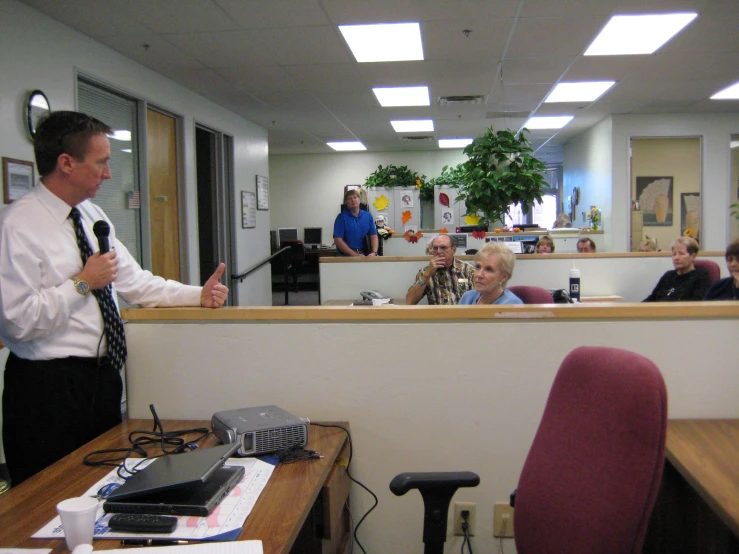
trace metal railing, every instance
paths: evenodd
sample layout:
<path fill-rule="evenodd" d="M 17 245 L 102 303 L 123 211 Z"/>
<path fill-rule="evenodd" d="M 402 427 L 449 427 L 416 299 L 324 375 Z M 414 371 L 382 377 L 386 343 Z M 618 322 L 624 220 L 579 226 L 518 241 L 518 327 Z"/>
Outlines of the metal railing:
<path fill-rule="evenodd" d="M 266 264 L 271 263 L 274 259 L 282 256 L 283 258 L 285 289 L 285 305 L 289 305 L 289 276 L 287 259 L 288 255 L 292 248 L 288 246 L 283 248 L 282 248 L 267 258 L 259 262 L 240 274 L 231 276 L 231 281 L 239 280 L 239 283 L 243 283 L 244 279 Z"/>

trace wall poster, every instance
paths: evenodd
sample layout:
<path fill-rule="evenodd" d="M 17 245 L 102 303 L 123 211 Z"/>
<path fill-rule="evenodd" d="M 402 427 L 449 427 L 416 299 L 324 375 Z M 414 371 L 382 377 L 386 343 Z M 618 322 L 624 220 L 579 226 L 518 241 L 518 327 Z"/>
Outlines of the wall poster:
<path fill-rule="evenodd" d="M 643 213 L 643 226 L 673 226 L 673 177 L 636 177 L 636 196 Z"/>
<path fill-rule="evenodd" d="M 681 235 L 689 236 L 700 242 L 701 205 L 700 198 L 700 193 L 681 193 Z"/>
<path fill-rule="evenodd" d="M 256 227 L 256 208 L 255 193 L 251 192 L 241 191 L 242 209 L 242 228 L 247 229 Z"/>
<path fill-rule="evenodd" d="M 257 210 L 269 210 L 269 182 L 268 177 L 256 175 L 256 184 Z"/>

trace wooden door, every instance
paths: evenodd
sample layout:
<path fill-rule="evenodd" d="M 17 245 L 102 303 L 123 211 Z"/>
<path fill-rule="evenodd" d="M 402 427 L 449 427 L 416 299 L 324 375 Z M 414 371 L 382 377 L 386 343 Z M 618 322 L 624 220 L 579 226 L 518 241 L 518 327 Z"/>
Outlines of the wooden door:
<path fill-rule="evenodd" d="M 149 193 L 152 271 L 155 275 L 180 281 L 180 252 L 179 235 L 177 161 L 177 138 L 175 118 L 147 108 L 147 128 Z"/>

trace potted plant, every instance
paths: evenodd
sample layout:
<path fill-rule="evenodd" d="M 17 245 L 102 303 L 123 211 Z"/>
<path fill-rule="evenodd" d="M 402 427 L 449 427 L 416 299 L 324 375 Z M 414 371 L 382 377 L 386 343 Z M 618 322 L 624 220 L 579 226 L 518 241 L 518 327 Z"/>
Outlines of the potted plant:
<path fill-rule="evenodd" d="M 517 134 L 508 129 L 495 132 L 491 126 L 484 135 L 476 139 L 463 150 L 469 159 L 461 165 L 462 171 L 460 182 L 451 184 L 457 189 L 459 194 L 455 201 L 464 201 L 468 215 L 482 213 L 481 225 L 492 224 L 503 219 L 512 204 L 521 204 L 523 212 L 527 213 L 535 201 L 541 202 L 546 182 L 542 174 L 547 167 L 532 155 L 533 149 L 525 136 L 527 129 L 523 129 Z"/>
<path fill-rule="evenodd" d="M 384 167 L 380 164 L 377 170 L 372 173 L 366 178 L 365 187 L 384 187 L 388 188 L 401 187 L 415 187 L 421 189 L 426 178 L 425 175 L 419 175 L 411 170 L 406 166 L 396 166 L 391 164 Z"/>

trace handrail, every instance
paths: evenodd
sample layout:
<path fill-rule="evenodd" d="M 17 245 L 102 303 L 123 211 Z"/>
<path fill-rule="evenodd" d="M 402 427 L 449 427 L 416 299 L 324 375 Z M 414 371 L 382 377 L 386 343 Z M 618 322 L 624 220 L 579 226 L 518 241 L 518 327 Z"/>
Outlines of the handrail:
<path fill-rule="evenodd" d="M 290 250 L 289 246 L 281 249 L 276 252 L 269 257 L 259 262 L 244 272 L 238 275 L 231 275 L 231 279 L 234 280 L 239 279 L 242 284 L 243 280 L 249 275 L 264 265 L 270 262 L 275 258 L 285 252 Z"/>

